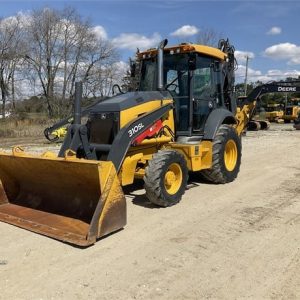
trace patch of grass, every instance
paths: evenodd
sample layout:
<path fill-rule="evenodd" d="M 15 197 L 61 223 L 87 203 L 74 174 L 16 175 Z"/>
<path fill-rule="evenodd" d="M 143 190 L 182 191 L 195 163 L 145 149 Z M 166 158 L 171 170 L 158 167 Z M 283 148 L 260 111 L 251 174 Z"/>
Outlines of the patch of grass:
<path fill-rule="evenodd" d="M 0 120 L 0 138 L 21 137 L 33 137 L 42 136 L 45 128 L 53 125 L 57 120 L 52 120 L 45 118 L 25 118 L 20 119 L 8 118 L 10 119 Z"/>

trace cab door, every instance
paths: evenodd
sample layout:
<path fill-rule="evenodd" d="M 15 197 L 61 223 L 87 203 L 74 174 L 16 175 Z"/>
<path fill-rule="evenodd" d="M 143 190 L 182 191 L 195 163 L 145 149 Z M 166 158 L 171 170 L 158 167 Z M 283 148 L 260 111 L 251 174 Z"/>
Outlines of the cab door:
<path fill-rule="evenodd" d="M 205 57 L 198 55 L 196 63 L 196 67 L 193 73 L 193 76 L 191 84 L 192 96 L 192 116 L 193 126 L 192 130 L 194 135 L 203 134 L 206 121 L 210 113 L 216 108 L 222 105 L 221 100 L 222 99 L 218 99 L 217 87 L 218 79 L 218 75 L 214 68 L 214 60 L 211 58 Z"/>

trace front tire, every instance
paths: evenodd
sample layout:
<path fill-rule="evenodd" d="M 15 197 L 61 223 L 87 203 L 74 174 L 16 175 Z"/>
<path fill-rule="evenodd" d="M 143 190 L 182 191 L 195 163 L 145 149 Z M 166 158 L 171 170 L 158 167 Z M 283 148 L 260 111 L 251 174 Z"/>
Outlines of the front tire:
<path fill-rule="evenodd" d="M 187 165 L 183 155 L 173 150 L 161 150 L 154 154 L 152 159 L 148 163 L 148 165 L 145 170 L 144 183 L 147 198 L 154 204 L 159 206 L 166 207 L 171 206 L 179 202 L 186 189 L 188 174 Z"/>
<path fill-rule="evenodd" d="M 236 131 L 233 127 L 229 125 L 223 124 L 219 128 L 215 138 L 213 142 L 213 149 L 212 168 L 201 171 L 201 175 L 207 180 L 214 183 L 218 183 L 222 184 L 226 183 L 231 182 L 236 178 L 238 173 L 239 173 L 241 161 L 241 140 Z"/>

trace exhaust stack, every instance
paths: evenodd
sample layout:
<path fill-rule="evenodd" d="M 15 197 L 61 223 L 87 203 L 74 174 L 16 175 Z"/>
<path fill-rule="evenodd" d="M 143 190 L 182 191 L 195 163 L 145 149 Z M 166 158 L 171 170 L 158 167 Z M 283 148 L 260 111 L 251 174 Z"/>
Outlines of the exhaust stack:
<path fill-rule="evenodd" d="M 76 82 L 75 85 L 75 93 L 74 110 L 74 119 L 73 124 L 81 125 L 81 109 L 82 91 L 82 82 Z"/>
<path fill-rule="evenodd" d="M 165 39 L 161 41 L 158 46 L 157 63 L 158 76 L 157 77 L 157 90 L 160 91 L 164 90 L 163 69 L 163 50 L 166 45 L 167 45 L 168 41 L 169 40 Z"/>

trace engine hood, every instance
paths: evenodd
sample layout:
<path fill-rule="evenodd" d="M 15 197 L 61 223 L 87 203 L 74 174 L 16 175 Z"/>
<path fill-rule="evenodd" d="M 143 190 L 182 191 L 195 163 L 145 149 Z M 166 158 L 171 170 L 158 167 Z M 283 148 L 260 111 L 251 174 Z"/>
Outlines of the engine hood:
<path fill-rule="evenodd" d="M 90 111 L 91 114 L 102 112 L 116 112 L 124 110 L 150 101 L 168 99 L 172 98 L 170 94 L 166 91 L 138 91 L 134 92 L 130 92 L 123 94 L 118 95 L 103 101 L 94 106 Z"/>

